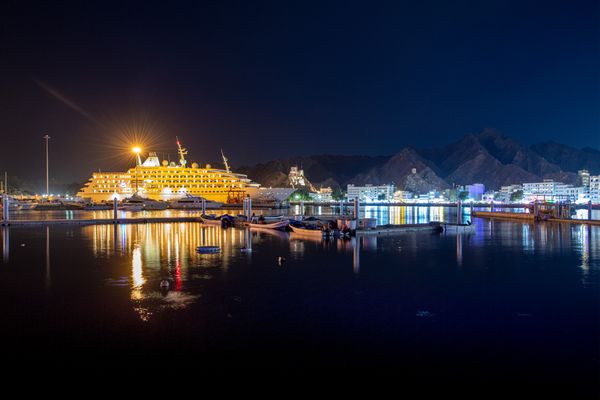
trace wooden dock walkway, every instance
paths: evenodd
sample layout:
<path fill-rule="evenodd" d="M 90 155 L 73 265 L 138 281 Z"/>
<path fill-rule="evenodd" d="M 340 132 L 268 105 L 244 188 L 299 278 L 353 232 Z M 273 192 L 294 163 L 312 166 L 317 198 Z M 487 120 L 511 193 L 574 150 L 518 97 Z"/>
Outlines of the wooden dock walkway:
<path fill-rule="evenodd" d="M 360 229 L 356 230 L 356 236 L 371 235 L 390 235 L 402 233 L 415 232 L 440 232 L 444 230 L 440 222 L 431 222 L 429 223 L 415 224 L 393 225 L 386 225 L 378 226 L 374 228 L 364 229 Z"/>
<path fill-rule="evenodd" d="M 559 223 L 582 224 L 600 226 L 600 220 L 571 219 L 550 218 L 546 220 L 536 221 L 534 219 L 534 215 L 530 213 L 497 212 L 479 211 L 473 211 L 472 215 L 473 217 L 509 220 L 535 223 L 550 223 L 554 222 Z"/>
<path fill-rule="evenodd" d="M 111 218 L 101 219 L 55 219 L 33 220 L 18 220 L 18 219 L 0 222 L 0 226 L 35 226 L 58 225 L 96 225 L 119 224 L 131 224 L 154 223 L 166 223 L 189 222 L 202 222 L 199 217 L 144 217 L 142 218 L 120 218 L 115 220 Z"/>

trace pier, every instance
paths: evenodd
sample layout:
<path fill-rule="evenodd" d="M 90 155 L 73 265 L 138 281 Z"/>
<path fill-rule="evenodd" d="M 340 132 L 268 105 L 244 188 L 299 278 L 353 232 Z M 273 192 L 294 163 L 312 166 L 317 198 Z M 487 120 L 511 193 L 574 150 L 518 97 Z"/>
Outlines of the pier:
<path fill-rule="evenodd" d="M 96 225 L 119 224 L 134 224 L 157 223 L 197 222 L 201 222 L 200 217 L 142 217 L 140 218 L 121 218 L 113 219 L 109 218 L 95 219 L 55 219 L 33 220 L 10 220 L 1 222 L 1 226 L 35 226 L 58 225 Z"/>
<path fill-rule="evenodd" d="M 559 223 L 582 224 L 600 226 L 600 220 L 584 219 L 553 218 L 538 220 L 535 219 L 534 214 L 526 213 L 502 212 L 476 211 L 472 211 L 472 217 L 519 221 L 537 223 L 555 222 Z"/>

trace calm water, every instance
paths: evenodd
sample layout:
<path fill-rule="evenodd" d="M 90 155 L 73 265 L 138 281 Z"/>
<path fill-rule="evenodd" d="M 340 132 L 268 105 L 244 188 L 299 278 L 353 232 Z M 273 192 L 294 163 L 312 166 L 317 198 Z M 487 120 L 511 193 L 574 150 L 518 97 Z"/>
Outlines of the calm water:
<path fill-rule="evenodd" d="M 422 223 L 430 221 L 456 222 L 458 218 L 457 209 L 452 207 L 402 206 L 362 206 L 361 215 L 368 218 L 376 218 L 379 224 L 399 224 Z M 17 211 L 11 212 L 10 218 L 16 220 L 72 219 L 104 219 L 113 217 L 113 210 L 86 211 L 82 210 L 65 210 L 43 211 L 31 210 L 29 211 Z M 303 209 L 299 204 L 286 209 L 254 209 L 255 214 L 296 216 L 304 214 L 308 215 L 339 214 L 339 207 L 314 206 L 306 205 Z M 118 218 L 157 217 L 175 217 L 198 216 L 202 214 L 199 210 L 167 210 L 130 212 L 118 210 Z M 226 213 L 233 215 L 242 214 L 242 209 L 219 209 L 215 210 L 207 210 L 207 213 L 221 214 Z M 474 210 L 493 211 L 527 212 L 525 209 L 520 208 L 502 209 L 485 207 L 487 208 L 474 208 Z M 461 216 L 463 222 L 471 219 L 471 211 L 469 207 L 462 207 Z M 580 219 L 588 219 L 587 210 L 577 210 L 573 218 Z M 600 219 L 600 210 L 592 210 L 592 219 Z M 344 207 L 344 213 L 350 213 L 352 208 Z"/>
<path fill-rule="evenodd" d="M 45 358 L 66 363 L 122 361 L 126 363 L 196 360 L 203 365 L 244 367 L 267 366 L 389 366 L 418 377 L 471 377 L 530 382 L 564 381 L 590 387 L 597 385 L 600 369 L 600 229 L 556 224 L 533 225 L 476 219 L 476 234 L 461 235 L 423 233 L 333 241 L 307 240 L 290 234 L 207 227 L 193 223 L 105 226 L 54 226 L 47 228 L 12 228 L 2 230 L 2 258 L 0 280 L 3 342 L 11 344 L 4 358 L 21 361 Z M 194 248 L 201 244 L 222 246 L 222 254 L 198 255 Z M 162 280 L 170 281 L 170 291 L 159 288 Z M 277 261 L 279 255 L 287 259 L 281 266 Z"/>

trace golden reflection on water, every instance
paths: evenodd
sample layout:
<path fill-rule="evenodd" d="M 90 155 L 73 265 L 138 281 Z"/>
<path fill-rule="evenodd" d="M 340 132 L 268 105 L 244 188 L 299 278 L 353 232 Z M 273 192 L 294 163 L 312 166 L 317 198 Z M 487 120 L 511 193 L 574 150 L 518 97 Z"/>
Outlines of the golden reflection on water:
<path fill-rule="evenodd" d="M 251 249 L 253 239 L 259 241 L 269 233 L 253 232 L 243 229 L 223 229 L 217 226 L 209 226 L 196 223 L 167 223 L 169 224 L 119 225 L 96 225 L 82 228 L 85 235 L 91 238 L 94 257 L 103 258 L 118 256 L 130 256 L 130 296 L 134 309 L 142 321 L 147 321 L 158 311 L 168 309 L 183 309 L 200 297 L 185 291 L 185 280 L 193 274 L 209 279 L 210 275 L 206 273 L 201 274 L 191 268 L 199 268 L 216 267 L 227 268 L 233 258 L 241 253 L 241 248 Z M 198 255 L 195 248 L 202 246 L 219 246 L 221 250 L 220 254 Z M 160 288 L 163 281 L 169 282 L 169 288 Z M 116 277 L 112 282 L 121 282 L 123 277 Z M 247 256 L 252 257 L 248 251 Z"/>
<path fill-rule="evenodd" d="M 130 273 L 131 285 L 131 300 L 135 303 L 134 307 L 143 320 L 147 320 L 158 308 L 183 308 L 197 297 L 186 292 L 186 279 L 210 279 L 210 271 L 198 272 L 197 268 L 219 267 L 225 269 L 236 259 L 252 260 L 252 249 L 267 236 L 289 241 L 289 250 L 292 258 L 302 259 L 305 252 L 332 249 L 339 252 L 351 253 L 353 272 L 359 274 L 361 269 L 361 251 L 378 251 L 378 238 L 374 236 L 344 240 L 331 240 L 325 241 L 320 238 L 310 238 L 274 231 L 252 231 L 245 229 L 223 229 L 218 226 L 208 226 L 197 223 L 168 223 L 162 224 L 128 225 L 97 225 L 82 228 L 86 235 L 91 238 L 94 256 L 98 257 L 131 256 L 131 269 Z M 477 220 L 476 233 L 466 238 L 459 234 L 454 239 L 454 256 L 458 267 L 464 264 L 464 255 L 469 253 L 472 247 L 484 247 L 493 243 L 511 250 L 521 248 L 523 252 L 537 256 L 542 255 L 565 254 L 574 250 L 579 256 L 583 285 L 589 278 L 589 270 L 597 265 L 600 248 L 600 228 L 581 225 L 543 223 L 535 224 Z M 389 207 L 389 219 L 396 223 L 410 223 L 423 218 L 440 219 L 449 217 L 442 207 L 429 209 L 416 207 Z M 198 255 L 195 248 L 200 245 L 220 246 L 220 255 Z M 416 235 L 405 235 L 402 248 L 416 247 Z M 161 279 L 169 279 L 170 289 L 166 295 L 159 288 Z M 4 257 L 8 257 L 8 234 L 3 230 Z M 438 240 L 446 240 L 444 235 Z"/>

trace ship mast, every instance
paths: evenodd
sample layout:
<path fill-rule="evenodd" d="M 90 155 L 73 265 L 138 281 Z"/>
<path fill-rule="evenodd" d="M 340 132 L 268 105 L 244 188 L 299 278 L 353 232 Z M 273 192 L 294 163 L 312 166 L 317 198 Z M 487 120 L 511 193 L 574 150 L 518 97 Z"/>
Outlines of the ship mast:
<path fill-rule="evenodd" d="M 187 162 L 185 158 L 185 155 L 189 153 L 188 152 L 187 149 L 182 147 L 177 136 L 176 137 L 178 149 L 178 153 L 180 158 L 179 161 L 182 166 L 185 166 Z"/>
<path fill-rule="evenodd" d="M 228 164 L 228 160 L 224 155 L 223 151 L 221 148 L 221 152 L 223 160 L 226 170 L 227 173 L 231 172 L 230 171 L 229 165 Z"/>

